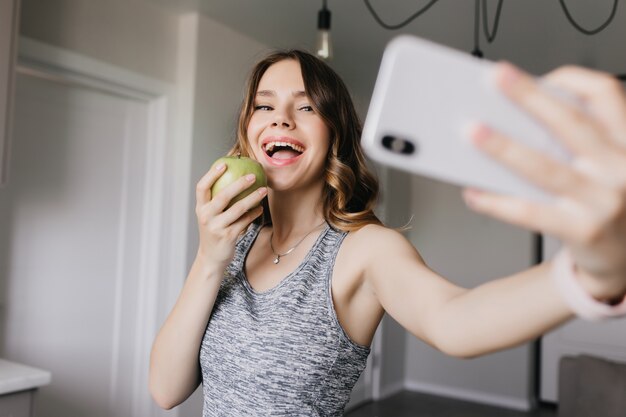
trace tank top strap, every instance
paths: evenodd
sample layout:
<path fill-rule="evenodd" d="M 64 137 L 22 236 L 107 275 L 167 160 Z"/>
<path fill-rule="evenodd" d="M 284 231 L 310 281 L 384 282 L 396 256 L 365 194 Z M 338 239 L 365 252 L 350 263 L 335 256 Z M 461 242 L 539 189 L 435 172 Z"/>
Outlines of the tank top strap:
<path fill-rule="evenodd" d="M 299 269 L 304 269 L 307 273 L 301 274 L 302 271 L 296 271 L 300 275 L 305 275 L 301 278 L 317 282 L 317 285 L 325 286 L 330 281 L 335 259 L 341 244 L 347 233 L 336 230 L 326 223 L 323 229 Z"/>
<path fill-rule="evenodd" d="M 240 236 L 236 244 L 234 257 L 228 268 L 231 274 L 236 275 L 238 271 L 242 271 L 246 257 L 251 247 L 263 226 L 261 224 L 251 223 L 247 230 Z"/>
<path fill-rule="evenodd" d="M 347 235 L 347 232 L 340 231 L 333 228 L 328 224 L 323 237 L 323 242 L 318 247 L 315 255 L 314 255 L 319 262 L 320 269 L 319 270 L 326 279 L 326 284 L 330 283 L 332 277 L 332 273 L 334 268 L 335 260 L 344 239 Z"/>

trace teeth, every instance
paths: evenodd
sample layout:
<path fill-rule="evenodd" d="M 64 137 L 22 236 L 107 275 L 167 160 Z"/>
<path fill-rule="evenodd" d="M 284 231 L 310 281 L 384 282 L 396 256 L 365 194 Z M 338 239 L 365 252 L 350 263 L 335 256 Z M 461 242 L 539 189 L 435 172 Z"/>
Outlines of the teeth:
<path fill-rule="evenodd" d="M 275 141 L 273 142 L 269 142 L 265 144 L 265 148 L 266 152 L 270 152 L 276 147 L 289 147 L 300 153 L 304 152 L 304 148 L 301 146 L 292 143 Z"/>

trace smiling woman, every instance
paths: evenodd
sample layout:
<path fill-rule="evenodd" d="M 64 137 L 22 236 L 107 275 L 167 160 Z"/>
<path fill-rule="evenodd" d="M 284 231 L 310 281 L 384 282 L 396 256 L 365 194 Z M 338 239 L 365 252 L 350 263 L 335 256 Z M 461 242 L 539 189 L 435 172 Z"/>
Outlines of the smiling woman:
<path fill-rule="evenodd" d="M 577 309 L 552 278 L 558 274 L 585 293 L 587 302 L 601 304 L 614 315 L 622 312 L 626 290 L 626 266 L 624 261 L 626 226 L 626 149 L 621 142 L 626 121 L 626 100 L 622 91 L 600 74 L 569 70 L 551 75 L 555 82 L 595 104 L 597 113 L 584 114 L 550 98 L 531 78 L 510 66 L 499 66 L 499 89 L 531 115 L 552 127 L 585 165 L 585 172 L 534 154 L 495 130 L 484 129 L 472 137 L 475 147 L 554 194 L 559 202 L 548 206 L 474 191 L 464 194 L 469 208 L 518 225 L 551 233 L 564 241 L 571 253 L 566 268 L 554 268 L 550 262 L 470 289 L 459 287 L 429 268 L 415 249 L 401 234 L 382 225 L 373 212 L 379 184 L 367 169 L 359 141 L 361 128 L 345 85 L 327 65 L 306 52 L 291 51 L 272 54 L 254 67 L 240 115 L 237 143 L 231 151 L 259 160 L 268 177 L 268 187 L 262 187 L 226 209 L 230 199 L 251 186 L 255 178 L 240 178 L 212 199 L 210 188 L 225 171 L 211 168 L 196 186 L 199 245 L 197 254 L 177 303 L 156 338 L 152 351 L 150 389 L 157 404 L 168 409 L 184 401 L 202 382 L 205 416 L 279 415 L 290 416 L 341 416 L 370 352 L 369 346 L 385 312 L 416 337 L 450 356 L 468 358 L 523 344 L 573 317 Z M 592 81 L 605 86 L 606 95 L 596 96 L 583 87 Z M 618 115 L 609 121 L 603 109 L 608 102 Z M 593 147 L 579 137 L 581 130 L 593 135 Z"/>

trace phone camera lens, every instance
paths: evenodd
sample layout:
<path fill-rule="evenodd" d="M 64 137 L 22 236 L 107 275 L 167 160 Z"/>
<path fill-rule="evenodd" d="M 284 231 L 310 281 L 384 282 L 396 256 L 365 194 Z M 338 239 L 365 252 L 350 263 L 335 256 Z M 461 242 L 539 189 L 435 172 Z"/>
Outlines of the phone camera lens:
<path fill-rule="evenodd" d="M 382 145 L 387 149 L 395 153 L 409 155 L 415 153 L 415 145 L 410 141 L 393 136 L 387 135 L 382 138 Z"/>

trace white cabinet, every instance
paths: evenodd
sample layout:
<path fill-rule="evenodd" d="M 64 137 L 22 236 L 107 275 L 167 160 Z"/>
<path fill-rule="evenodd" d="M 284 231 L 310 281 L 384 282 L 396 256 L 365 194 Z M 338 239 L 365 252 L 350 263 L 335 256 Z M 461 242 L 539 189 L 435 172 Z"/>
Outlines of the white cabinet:
<path fill-rule="evenodd" d="M 15 393 L 0 395 L 0 417 L 31 417 L 33 414 L 33 399 L 35 390 L 28 390 Z"/>
<path fill-rule="evenodd" d="M 12 118 L 12 103 L 14 80 L 14 68 L 16 57 L 19 14 L 19 0 L 0 0 L 0 186 L 4 184 L 7 180 L 9 151 L 10 135 L 10 122 Z"/>
<path fill-rule="evenodd" d="M 0 417 L 29 417 L 33 415 L 35 393 L 39 387 L 49 384 L 51 380 L 51 376 L 50 372 L 1 359 L 0 360 Z"/>

